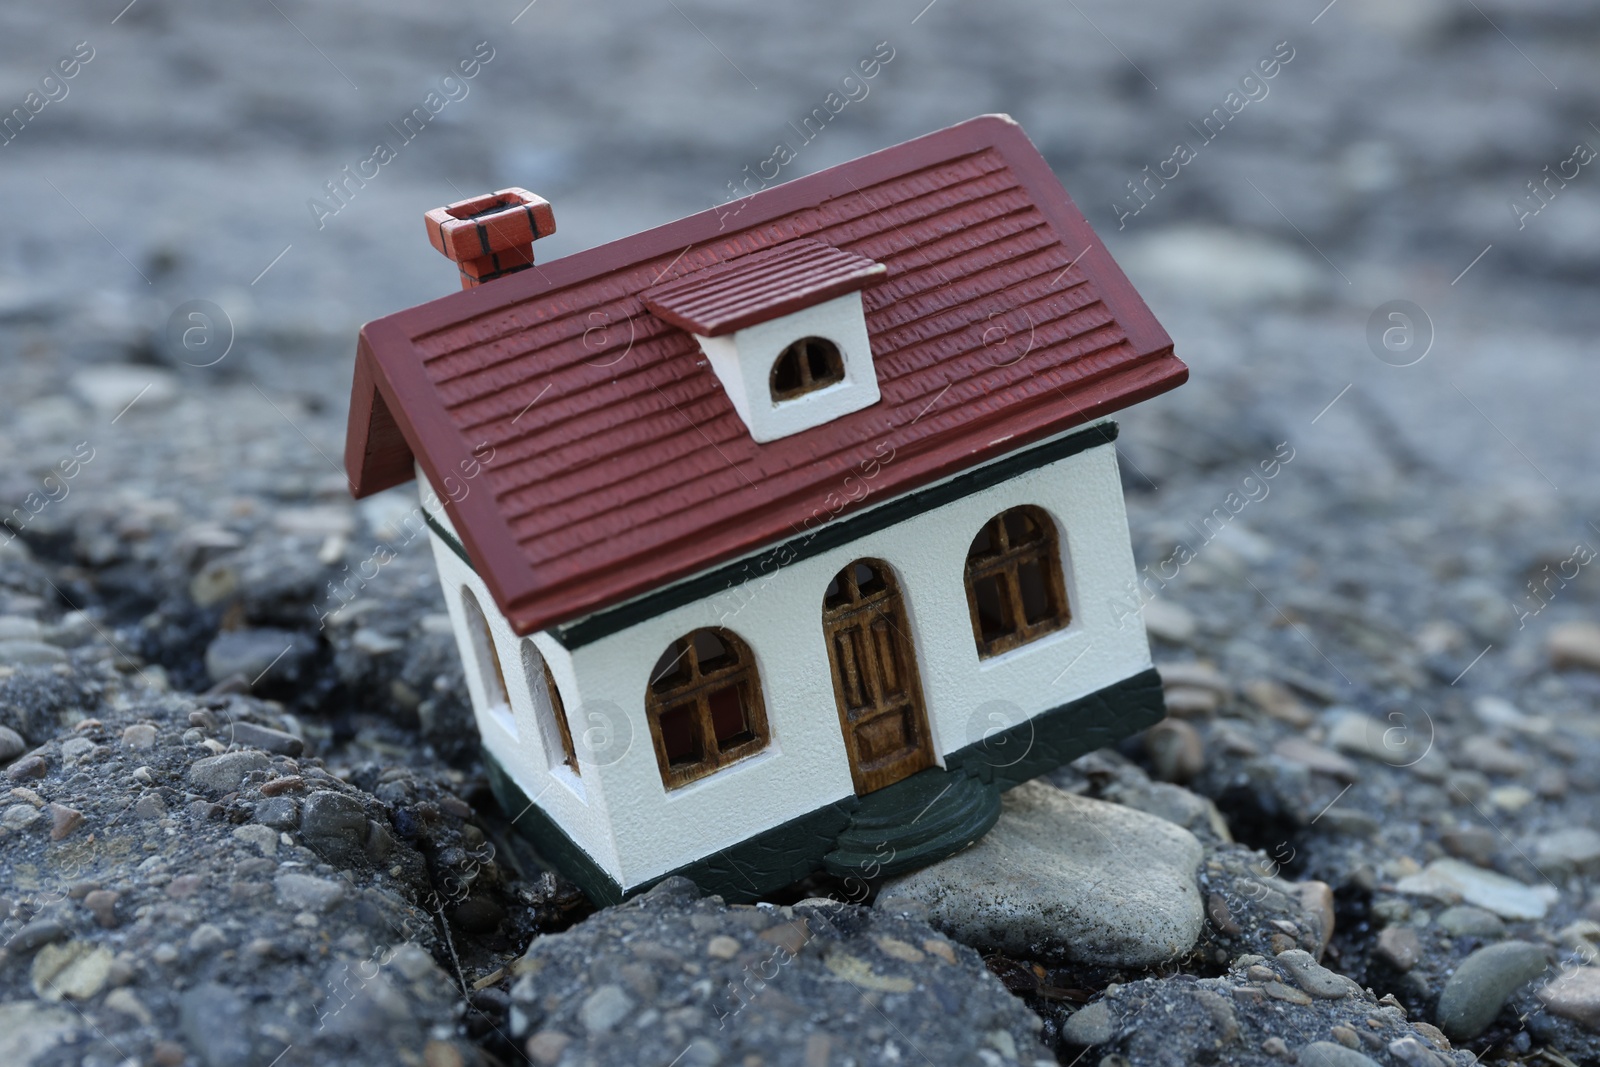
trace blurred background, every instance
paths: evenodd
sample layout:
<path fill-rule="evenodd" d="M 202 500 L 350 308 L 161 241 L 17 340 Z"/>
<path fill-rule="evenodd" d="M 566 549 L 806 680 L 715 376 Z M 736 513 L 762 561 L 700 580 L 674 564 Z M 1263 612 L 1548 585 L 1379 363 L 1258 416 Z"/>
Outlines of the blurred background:
<path fill-rule="evenodd" d="M 812 4 L 760 9 L 690 0 L 339 4 L 270 0 L 238 5 L 114 1 L 10 6 L 0 16 L 0 106 L 8 113 L 34 91 L 46 99 L 0 150 L 0 304 L 13 428 L 28 435 L 26 401 L 59 396 L 74 368 L 128 362 L 168 369 L 186 389 L 255 384 L 314 408 L 343 408 L 354 335 L 361 322 L 451 291 L 453 272 L 425 243 L 420 217 L 427 208 L 508 184 L 526 185 L 554 203 L 560 232 L 538 245 L 546 261 L 718 204 L 882 41 L 893 58 L 784 171 L 784 178 L 810 172 L 987 111 L 1019 119 L 1168 327 L 1197 382 L 1152 410 L 1175 419 L 1215 388 L 1225 409 L 1283 421 L 1324 459 L 1378 479 L 1427 469 L 1438 481 L 1521 486 L 1533 494 L 1593 492 L 1586 408 L 1600 372 L 1585 356 L 1599 309 L 1587 296 L 1600 264 L 1600 181 L 1571 159 L 1579 142 L 1600 142 L 1600 84 L 1593 62 L 1600 24 L 1591 6 L 1566 0 L 1356 0 L 1193 4 L 1066 2 Z M 208 300 L 225 312 L 235 336 L 228 358 L 198 374 L 169 350 L 167 318 L 188 300 Z M 1422 309 L 1420 363 L 1374 358 L 1365 335 L 1373 309 L 1400 298 Z M 1246 420 L 1194 418 L 1173 448 L 1206 450 Z M 432 93 L 445 104 L 408 143 L 394 129 Z M 383 141 L 396 153 L 365 183 L 344 180 Z M 488 59 L 472 79 L 440 84 L 476 48 Z M 76 48 L 91 56 L 66 80 L 54 68 Z M 1351 390 L 1313 427 L 1309 422 L 1348 384 Z M 1194 152 L 1180 168 L 1170 162 L 1180 141 Z M 1256 65 L 1288 57 L 1268 80 Z"/>

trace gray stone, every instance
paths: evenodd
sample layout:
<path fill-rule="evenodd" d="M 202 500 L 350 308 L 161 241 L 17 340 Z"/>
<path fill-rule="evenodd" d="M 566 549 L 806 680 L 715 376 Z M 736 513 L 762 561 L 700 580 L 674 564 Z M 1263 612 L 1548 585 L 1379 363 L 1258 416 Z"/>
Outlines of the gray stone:
<path fill-rule="evenodd" d="M 1560 894 L 1550 885 L 1530 886 L 1509 877 L 1454 859 L 1440 859 L 1429 863 L 1423 871 L 1400 880 L 1395 887 L 1402 893 L 1424 896 L 1450 903 L 1461 901 L 1484 908 L 1505 919 L 1522 920 L 1542 919 Z"/>
<path fill-rule="evenodd" d="M 0 641 L 20 639 L 38 639 L 42 632 L 42 628 L 36 620 L 29 618 L 13 615 L 0 615 Z"/>
<path fill-rule="evenodd" d="M 1516 751 L 1499 739 L 1485 735 L 1475 735 L 1466 739 L 1459 747 L 1459 759 L 1462 764 L 1490 775 L 1511 776 L 1521 776 L 1527 774 L 1532 766 L 1532 761 L 1526 756 Z"/>
<path fill-rule="evenodd" d="M 1483 909 L 1466 905 L 1459 905 L 1445 909 L 1435 918 L 1435 924 L 1453 937 L 1501 938 L 1506 934 L 1505 923 L 1493 913 Z"/>
<path fill-rule="evenodd" d="M 1407 1067 L 1456 1067 L 1455 1061 L 1432 1049 L 1415 1036 L 1408 1035 L 1388 1042 L 1387 1050 L 1391 1058 Z"/>
<path fill-rule="evenodd" d="M 24 925 L 4 946 L 8 953 L 20 956 L 31 954 L 46 945 L 66 938 L 68 931 L 62 923 L 48 919 L 38 919 Z"/>
<path fill-rule="evenodd" d="M 19 756 L 28 749 L 27 742 L 14 730 L 5 726 L 0 726 L 0 764 L 7 763 Z"/>
<path fill-rule="evenodd" d="M 0 640 L 0 666 L 22 667 L 47 666 L 68 663 L 69 657 L 66 651 L 56 646 L 39 641 L 20 639 Z"/>
<path fill-rule="evenodd" d="M 304 659 L 312 652 L 311 642 L 302 634 L 292 631 L 263 628 L 225 631 L 217 635 L 206 649 L 205 660 L 207 671 L 213 681 L 221 682 L 235 675 L 241 676 L 252 686 L 259 682 L 267 684 L 296 680 L 300 675 Z"/>
<path fill-rule="evenodd" d="M 25 830 L 44 818 L 43 813 L 28 803 L 19 803 L 7 806 L 0 816 L 0 827 L 14 831 Z"/>
<path fill-rule="evenodd" d="M 1197 623 L 1192 613 L 1179 604 L 1156 597 L 1143 605 L 1142 616 L 1147 631 L 1151 636 L 1174 643 L 1187 643 L 1194 635 L 1197 629 Z"/>
<path fill-rule="evenodd" d="M 1101 1000 L 1087 1005 L 1072 1015 L 1063 1026 L 1062 1035 L 1065 1040 L 1073 1044 L 1084 1046 L 1100 1045 L 1111 1041 L 1116 1036 L 1116 1021 L 1108 1005 Z"/>
<path fill-rule="evenodd" d="M 83 1017 L 66 1007 L 31 1001 L 0 1002 L 0 1062 L 10 1067 L 29 1067 L 42 1061 L 48 1053 L 77 1030 Z"/>
<path fill-rule="evenodd" d="M 254 811 L 255 819 L 264 825 L 280 831 L 295 829 L 299 823 L 299 804 L 293 797 L 278 796 L 263 799 L 256 804 Z"/>
<path fill-rule="evenodd" d="M 345 887 L 340 881 L 291 871 L 279 873 L 274 881 L 277 898 L 284 905 L 298 909 L 317 912 L 326 911 L 336 906 L 345 898 Z"/>
<path fill-rule="evenodd" d="M 1332 720 L 1328 736 L 1328 743 L 1337 750 L 1372 759 L 1397 767 L 1410 767 L 1420 761 L 1430 748 L 1432 739 L 1424 728 L 1407 728 L 1416 725 L 1397 721 L 1379 720 L 1355 709 L 1335 707 L 1326 712 Z"/>
<path fill-rule="evenodd" d="M 1007 792 L 1000 821 L 973 846 L 945 860 L 886 883 L 876 905 L 891 910 L 909 902 L 926 907 L 928 920 L 959 940 L 1027 957 L 1042 955 L 1108 965 L 1147 966 L 1186 953 L 1198 938 L 1205 917 L 1194 876 L 1203 852 L 1194 835 L 1163 820 L 1120 806 L 1073 795 L 1036 781 Z"/>
<path fill-rule="evenodd" d="M 305 842 L 327 861 L 338 866 L 353 866 L 365 860 L 369 826 L 365 807 L 353 797 L 331 790 L 318 790 L 306 799 L 300 822 L 300 829 Z"/>
<path fill-rule="evenodd" d="M 1553 667 L 1557 669 L 1580 668 L 1600 672 L 1600 624 L 1584 621 L 1573 621 L 1558 624 L 1552 627 L 1547 637 L 1547 649 Z"/>
<path fill-rule="evenodd" d="M 138 723 L 126 727 L 122 734 L 122 743 L 132 749 L 148 749 L 154 745 L 158 736 L 157 728 L 153 725 L 148 723 Z"/>
<path fill-rule="evenodd" d="M 596 989 L 583 1000 L 577 1016 L 589 1034 L 599 1034 L 611 1030 L 632 1012 L 635 1002 L 618 984 L 605 984 Z"/>
<path fill-rule="evenodd" d="M 1157 779 L 1167 782 L 1187 782 L 1204 770 L 1206 759 L 1204 743 L 1197 729 L 1191 724 L 1180 719 L 1172 718 L 1158 723 L 1145 732 L 1143 741 Z"/>
<path fill-rule="evenodd" d="M 62 742 L 60 748 L 63 763 L 67 765 L 75 764 L 81 761 L 95 749 L 95 742 L 85 737 L 71 737 Z"/>
<path fill-rule="evenodd" d="M 84 1000 L 94 996 L 105 986 L 114 958 L 110 948 L 87 941 L 75 940 L 46 945 L 35 955 L 30 975 L 35 993 L 42 999 L 53 1001 L 65 998 Z"/>
<path fill-rule="evenodd" d="M 274 754 L 296 757 L 301 756 L 304 746 L 302 739 L 285 732 L 246 722 L 223 723 L 216 734 L 220 740 L 262 750 Z"/>
<path fill-rule="evenodd" d="M 1380 1067 L 1375 1061 L 1358 1051 L 1334 1042 L 1324 1041 L 1315 1041 L 1300 1049 L 1297 1062 L 1302 1067 Z"/>
<path fill-rule="evenodd" d="M 1469 1040 L 1481 1034 L 1494 1020 L 1514 992 L 1541 974 L 1548 965 L 1546 950 L 1541 946 L 1523 941 L 1510 941 L 1477 949 L 1461 963 L 1444 987 L 1438 1003 L 1436 1022 L 1451 1040 Z"/>
<path fill-rule="evenodd" d="M 1347 996 L 1361 994 L 1362 988 L 1355 981 L 1321 966 L 1309 953 L 1302 950 L 1295 949 L 1279 953 L 1275 961 L 1286 969 L 1297 986 L 1314 997 L 1321 999 L 1340 999 Z"/>
<path fill-rule="evenodd" d="M 250 1034 L 254 1031 L 247 1017 L 248 1007 L 243 997 L 231 989 L 209 981 L 184 992 L 179 999 L 181 1033 L 205 1067 L 235 1067 L 252 1061 Z"/>
<path fill-rule="evenodd" d="M 179 394 L 178 379 L 169 371 L 150 366 L 115 363 L 105 363 L 87 367 L 73 374 L 70 379 L 71 388 L 93 407 L 99 415 L 109 419 L 118 417 L 136 401 L 142 409 L 149 410 L 171 404 Z"/>
<path fill-rule="evenodd" d="M 1574 1021 L 1593 1032 L 1600 1033 L 1600 967 L 1574 967 L 1567 970 L 1538 991 L 1538 995 L 1552 1013 Z"/>
<path fill-rule="evenodd" d="M 270 827 L 257 823 L 241 825 L 232 831 L 235 839 L 255 847 L 264 856 L 275 855 L 278 845 L 278 833 Z"/>
<path fill-rule="evenodd" d="M 1558 873 L 1578 873 L 1589 875 L 1600 873 L 1600 833 L 1589 827 L 1572 826 L 1543 835 L 1533 841 L 1533 857 L 1540 869 Z"/>
<path fill-rule="evenodd" d="M 1451 855 L 1481 867 L 1490 867 L 1502 840 L 1486 827 L 1470 825 L 1450 828 L 1441 832 L 1440 842 Z"/>
<path fill-rule="evenodd" d="M 1379 934 L 1376 947 L 1376 953 L 1396 969 L 1402 972 L 1408 971 L 1416 965 L 1421 953 L 1421 942 L 1416 930 L 1408 926 L 1387 926 Z"/>
<path fill-rule="evenodd" d="M 252 772 L 267 770 L 272 764 L 261 752 L 247 751 L 225 753 L 200 759 L 190 766 L 189 775 L 190 781 L 215 793 L 229 793 L 239 789 L 244 778 Z"/>

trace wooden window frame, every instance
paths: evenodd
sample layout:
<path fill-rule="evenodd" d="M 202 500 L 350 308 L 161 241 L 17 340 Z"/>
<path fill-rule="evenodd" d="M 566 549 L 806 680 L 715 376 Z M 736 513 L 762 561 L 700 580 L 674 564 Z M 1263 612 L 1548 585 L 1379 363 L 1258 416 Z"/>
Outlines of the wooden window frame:
<path fill-rule="evenodd" d="M 653 677 L 647 682 L 645 703 L 653 744 L 664 786 L 670 791 L 705 777 L 768 747 L 770 740 L 759 673 L 748 645 L 731 632 L 720 627 L 706 627 L 690 632 L 670 643 L 666 653 L 681 649 L 680 656 L 686 660 L 687 677 L 668 686 Z M 750 738 L 724 749 L 717 740 L 709 697 L 730 687 L 738 687 Z M 692 726 L 698 738 L 701 756 L 696 762 L 673 765 L 668 757 L 661 721 L 663 714 L 689 706 Z M 733 655 L 733 662 L 703 672 L 693 638 L 703 631 L 710 631 Z"/>
<path fill-rule="evenodd" d="M 992 516 L 974 537 L 964 562 L 964 577 L 973 633 L 981 660 L 999 656 L 1070 625 L 1071 610 L 1064 579 L 1059 531 L 1049 514 L 1035 505 L 1019 505 Z M 1045 591 L 1056 609 L 1048 616 L 1029 623 L 1022 598 L 1020 569 L 1029 563 L 1038 565 L 1045 584 Z M 1006 632 L 986 639 L 979 611 L 977 584 L 991 579 L 997 582 L 1009 625 Z M 1035 525 L 1038 535 L 1013 546 L 1005 522 L 1007 516 L 1020 511 Z M 973 550 L 986 531 L 990 539 L 990 550 L 980 554 Z"/>
<path fill-rule="evenodd" d="M 469 588 L 461 587 L 463 613 L 467 624 L 469 642 L 473 650 L 473 660 L 485 701 L 485 709 L 514 740 L 521 740 L 510 698 L 510 690 L 491 626 L 478 598 Z"/>
<path fill-rule="evenodd" d="M 575 775 L 581 775 L 574 740 L 561 695 L 547 661 L 532 640 L 524 639 L 523 666 L 530 689 L 538 684 L 537 676 L 541 674 L 546 693 L 547 707 L 540 708 L 535 698 L 535 718 L 542 719 L 547 713 L 554 726 L 555 739 L 561 757 L 557 759 L 557 748 L 551 744 L 552 739 L 544 721 L 539 722 L 541 740 L 545 747 L 548 761 L 552 770 L 559 766 L 565 766 Z M 537 672 L 532 660 L 538 660 Z"/>
<path fill-rule="evenodd" d="M 835 342 L 819 336 L 806 336 L 787 345 L 774 362 L 769 377 L 769 392 L 775 404 L 791 400 L 844 381 L 845 376 L 843 353 Z M 791 358 L 796 362 L 800 385 L 780 389 L 778 382 L 780 368 Z M 827 366 L 827 373 L 820 377 L 814 375 L 811 364 L 811 354 L 817 345 Z"/>

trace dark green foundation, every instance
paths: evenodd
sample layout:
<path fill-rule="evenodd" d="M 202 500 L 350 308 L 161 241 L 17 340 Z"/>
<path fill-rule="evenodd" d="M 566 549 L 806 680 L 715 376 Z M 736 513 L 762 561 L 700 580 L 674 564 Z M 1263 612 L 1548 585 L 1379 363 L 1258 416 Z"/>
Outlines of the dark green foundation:
<path fill-rule="evenodd" d="M 599 905 L 613 905 L 671 875 L 687 876 L 705 892 L 718 894 L 732 903 L 757 900 L 818 871 L 864 881 L 907 871 L 960 851 L 987 831 L 999 815 L 1001 793 L 1089 752 L 1121 741 L 1164 718 L 1160 676 L 1151 668 L 1087 696 L 1041 714 L 948 755 L 945 768 L 931 768 L 863 797 L 849 796 L 636 886 L 622 887 L 520 790 L 488 752 L 483 753 L 492 789 L 504 811 L 521 813 L 514 825 L 550 863 Z"/>

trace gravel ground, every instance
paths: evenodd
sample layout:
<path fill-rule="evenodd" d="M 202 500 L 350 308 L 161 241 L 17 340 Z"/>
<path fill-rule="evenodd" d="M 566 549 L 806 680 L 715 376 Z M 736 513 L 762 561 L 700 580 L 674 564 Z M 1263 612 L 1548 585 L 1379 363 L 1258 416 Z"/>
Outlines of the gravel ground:
<path fill-rule="evenodd" d="M 1600 585 L 1600 480 L 1593 428 L 1600 198 L 1580 146 L 1600 146 L 1599 16 L 1576 0 L 1341 0 L 1301 4 L 913 3 L 742 8 L 725 2 L 436 5 L 136 3 L 11 5 L 0 11 L 0 109 L 30 112 L 0 147 L 0 520 L 0 975 L 0 1064 L 166 1065 L 715 1063 L 1516 1064 L 1600 1064 Z M 426 545 L 408 535 L 405 489 L 353 504 L 339 465 L 354 336 L 362 321 L 448 292 L 454 273 L 423 242 L 421 211 L 487 189 L 523 184 L 552 200 L 561 230 L 539 244 L 546 260 L 713 205 L 882 40 L 895 58 L 791 165 L 802 174 L 988 110 L 1018 117 L 1156 311 L 1194 371 L 1190 384 L 1122 417 L 1121 454 L 1141 583 L 1126 608 L 1146 613 L 1173 716 L 1145 735 L 1050 776 L 1055 787 L 1174 822 L 1195 838 L 1205 921 L 1193 947 L 1150 966 L 1001 950 L 908 900 L 882 907 L 819 881 L 756 908 L 731 908 L 673 884 L 617 909 L 595 910 L 506 831 L 477 764 L 460 671 Z M 460 61 L 476 55 L 479 70 L 375 179 L 326 190 Z M 1193 129 L 1216 107 L 1229 121 L 1207 141 Z"/>

